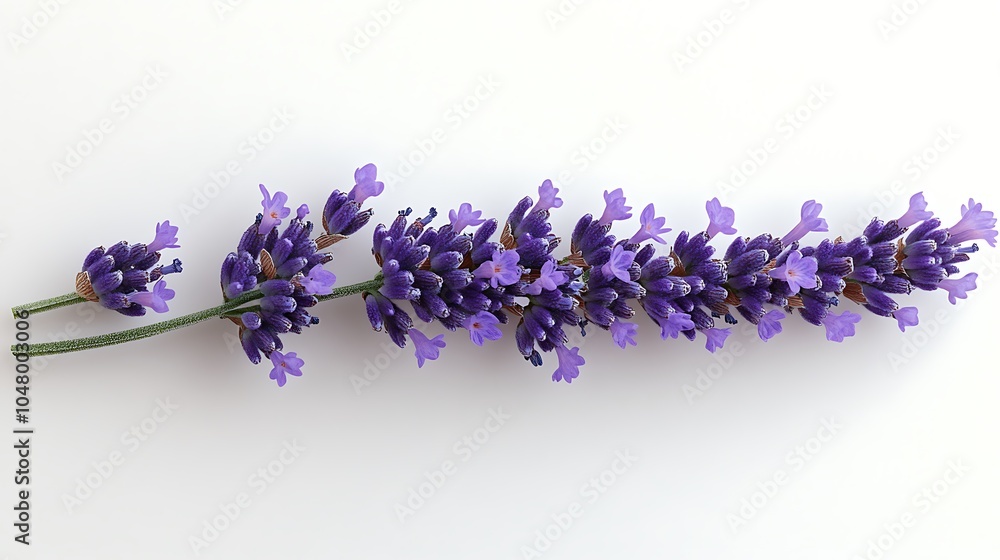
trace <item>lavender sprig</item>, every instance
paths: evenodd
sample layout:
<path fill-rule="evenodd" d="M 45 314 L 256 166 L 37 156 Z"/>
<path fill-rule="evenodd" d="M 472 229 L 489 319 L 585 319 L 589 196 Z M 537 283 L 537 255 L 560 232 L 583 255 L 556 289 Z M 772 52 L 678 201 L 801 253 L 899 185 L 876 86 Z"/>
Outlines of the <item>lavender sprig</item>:
<path fill-rule="evenodd" d="M 449 223 L 434 228 L 435 209 L 413 220 L 409 207 L 374 229 L 371 249 L 378 270 L 373 280 L 335 288 L 336 275 L 324 267 L 334 256 L 325 250 L 364 228 L 374 213 L 362 205 L 385 190 L 372 163 L 356 169 L 354 188 L 330 193 L 322 213 L 323 232 L 314 238 L 306 204 L 292 214 L 286 193 L 261 188 L 262 209 L 220 268 L 223 305 L 182 317 L 113 334 L 29 346 L 28 355 L 57 354 L 137 340 L 219 316 L 237 324 L 246 356 L 255 364 L 268 357 L 272 367 L 269 378 L 281 386 L 303 374 L 304 360 L 294 352 L 284 352 L 284 336 L 319 322 L 308 310 L 323 301 L 360 293 L 371 325 L 402 348 L 412 341 L 418 368 L 441 356 L 447 334 L 429 335 L 421 324 L 439 323 L 448 331 L 465 330 L 472 343 L 480 346 L 503 338 L 502 325 L 514 319 L 514 345 L 527 362 L 541 367 L 554 352 L 553 381 L 574 381 L 586 363 L 578 347 L 569 346 L 568 329 L 609 331 L 612 342 L 623 349 L 637 345 L 637 310 L 645 313 L 664 338 L 703 340 L 710 353 L 723 347 L 740 317 L 754 325 L 763 342 L 783 333 L 785 320 L 795 316 L 824 329 L 828 340 L 840 342 L 854 335 L 862 316 L 841 306 L 848 299 L 877 316 L 894 318 L 902 331 L 919 323 L 917 308 L 899 306 L 897 299 L 916 290 L 944 290 L 953 305 L 976 287 L 976 273 L 960 276 L 959 266 L 978 250 L 977 240 L 996 246 L 996 218 L 971 198 L 954 226 L 944 228 L 929 210 L 921 192 L 911 197 L 909 210 L 896 220 L 874 220 L 855 239 L 824 239 L 812 246 L 803 243 L 808 235 L 829 230 L 820 204 L 811 199 L 802 205 L 799 222 L 780 238 L 766 233 L 733 239 L 721 255 L 711 243 L 719 235 L 735 235 L 735 212 L 714 198 L 705 205 L 709 220 L 704 232 L 680 231 L 669 244 L 667 222 L 650 203 L 640 212 L 638 231 L 624 239 L 611 233 L 616 223 L 633 217 L 622 188 L 604 192 L 605 207 L 598 218 L 586 213 L 572 230 L 568 252 L 558 256 L 561 239 L 553 233 L 549 214 L 562 206 L 558 188 L 546 180 L 538 189 L 538 201 L 524 196 L 502 224 L 466 202 L 448 212 Z M 149 245 L 121 243 L 92 251 L 85 260 L 76 293 L 17 307 L 13 312 L 38 312 L 90 300 L 128 315 L 142 315 L 147 307 L 162 312 L 173 295 L 161 277 L 181 270 L 180 260 L 158 267 L 160 250 L 176 247 L 176 228 L 164 222 Z"/>

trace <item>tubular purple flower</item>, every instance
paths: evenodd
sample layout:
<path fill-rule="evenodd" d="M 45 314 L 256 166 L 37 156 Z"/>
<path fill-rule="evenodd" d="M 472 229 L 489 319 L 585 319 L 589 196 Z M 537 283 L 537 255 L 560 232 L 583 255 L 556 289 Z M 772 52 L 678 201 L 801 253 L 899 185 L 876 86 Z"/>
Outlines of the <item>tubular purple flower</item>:
<path fill-rule="evenodd" d="M 127 296 L 129 302 L 138 304 L 149 308 L 158 313 L 166 313 L 169 309 L 166 302 L 174 298 L 175 291 L 166 287 L 166 281 L 161 279 L 154 286 L 152 291 L 142 291 L 136 292 Z"/>
<path fill-rule="evenodd" d="M 556 261 L 550 260 L 544 264 L 539 272 L 539 277 L 525 287 L 523 291 L 527 294 L 534 295 L 539 295 L 544 290 L 554 290 L 567 281 L 568 277 L 566 273 L 558 270 Z"/>
<path fill-rule="evenodd" d="M 502 251 L 498 249 L 493 251 L 492 259 L 483 262 L 473 273 L 476 278 L 488 279 L 493 288 L 500 286 L 507 286 L 515 283 L 521 278 L 521 269 L 518 264 L 519 258 L 517 251 L 513 249 Z"/>
<path fill-rule="evenodd" d="M 691 317 L 688 313 L 678 312 L 671 313 L 665 320 L 658 321 L 661 328 L 661 339 L 666 340 L 668 337 L 676 339 L 680 332 L 695 329 L 696 325 L 691 319 Z"/>
<path fill-rule="evenodd" d="M 579 347 L 568 348 L 562 343 L 556 345 L 554 349 L 557 355 L 558 361 L 558 366 L 552 376 L 552 380 L 556 382 L 565 380 L 568 384 L 579 375 L 579 367 L 586 363 L 584 358 L 579 355 Z"/>
<path fill-rule="evenodd" d="M 961 206 L 962 217 L 955 225 L 948 229 L 949 235 L 948 242 L 954 245 L 973 240 L 984 240 L 992 247 L 996 246 L 997 231 L 995 227 L 997 222 L 992 211 L 983 211 L 983 205 L 970 198 L 967 205 Z"/>
<path fill-rule="evenodd" d="M 909 327 L 918 325 L 918 309 L 915 307 L 905 307 L 897 309 L 893 312 L 893 316 L 897 321 L 899 329 L 903 332 Z"/>
<path fill-rule="evenodd" d="M 359 206 L 368 198 L 377 196 L 383 192 L 384 188 L 384 183 L 376 180 L 377 169 L 374 164 L 370 163 L 360 168 L 356 169 L 355 176 L 355 180 L 356 184 L 348 194 L 348 199 L 356 201 Z"/>
<path fill-rule="evenodd" d="M 410 328 L 408 333 L 414 345 L 418 368 L 422 367 L 426 360 L 436 360 L 440 355 L 440 349 L 445 347 L 444 335 L 440 334 L 430 339 L 419 330 L 415 328 Z"/>
<path fill-rule="evenodd" d="M 636 256 L 635 252 L 627 250 L 621 245 L 615 245 L 612 250 L 609 260 L 602 266 L 601 270 L 607 277 L 614 277 L 624 282 L 629 282 L 630 278 L 629 269 Z"/>
<path fill-rule="evenodd" d="M 609 327 L 614 343 L 623 349 L 628 345 L 637 346 L 636 337 L 638 329 L 638 324 L 619 319 L 615 319 Z"/>
<path fill-rule="evenodd" d="M 291 209 L 284 205 L 288 199 L 287 195 L 283 192 L 277 191 L 273 198 L 263 184 L 259 184 L 259 188 L 263 196 L 262 205 L 263 210 L 262 214 L 263 218 L 258 225 L 258 234 L 266 235 L 273 228 L 279 225 L 282 219 L 286 218 L 290 215 Z"/>
<path fill-rule="evenodd" d="M 159 267 L 159 274 L 162 276 L 170 274 L 178 273 L 182 272 L 182 260 L 175 258 L 170 265 L 163 266 Z"/>
<path fill-rule="evenodd" d="M 664 245 L 668 243 L 660 235 L 670 232 L 672 229 L 664 227 L 666 221 L 666 217 L 656 217 L 654 206 L 651 202 L 643 210 L 640 215 L 640 228 L 628 241 L 629 244 L 637 244 L 650 239 Z"/>
<path fill-rule="evenodd" d="M 633 215 L 630 213 L 631 207 L 626 205 L 626 199 L 621 188 L 617 188 L 612 191 L 605 191 L 604 196 L 606 207 L 601 217 L 597 222 L 601 225 L 607 225 L 616 220 L 622 220 L 630 218 Z"/>
<path fill-rule="evenodd" d="M 322 264 L 316 264 L 298 281 L 306 295 L 326 295 L 331 293 L 336 280 L 336 276 L 333 272 L 325 270 Z"/>
<path fill-rule="evenodd" d="M 291 352 L 284 354 L 277 350 L 273 350 L 269 357 L 273 365 L 269 378 L 276 381 L 279 387 L 283 387 L 287 380 L 286 375 L 299 376 L 303 375 L 301 369 L 304 364 L 304 360 L 298 358 L 296 352 Z"/>
<path fill-rule="evenodd" d="M 240 320 L 244 327 L 251 330 L 257 330 L 261 325 L 261 317 L 259 313 L 255 312 L 245 312 L 240 316 Z"/>
<path fill-rule="evenodd" d="M 455 233 L 461 233 L 465 227 L 473 226 L 478 226 L 487 220 L 481 219 L 482 211 L 478 210 L 473 210 L 471 203 L 462 203 L 458 210 L 449 210 L 449 218 L 452 228 Z"/>
<path fill-rule="evenodd" d="M 842 342 L 847 337 L 851 337 L 855 335 L 855 324 L 861 321 L 861 316 L 849 311 L 845 311 L 839 315 L 832 313 L 828 313 L 821 321 L 826 329 L 826 336 L 828 340 L 835 342 Z"/>
<path fill-rule="evenodd" d="M 153 253 L 158 252 L 166 248 L 177 248 L 181 247 L 175 243 L 178 241 L 177 234 L 179 228 L 170 224 L 169 220 L 156 224 L 154 240 L 149 243 L 146 248 L 147 253 Z"/>
<path fill-rule="evenodd" d="M 817 280 L 816 273 L 818 269 L 818 260 L 813 257 L 802 257 L 802 252 L 793 249 L 788 255 L 784 264 L 771 270 L 768 276 L 787 282 L 793 295 L 798 293 L 802 287 L 812 289 L 817 287 Z"/>
<path fill-rule="evenodd" d="M 732 328 L 727 328 L 721 329 L 717 328 L 703 329 L 702 331 L 707 337 L 706 345 L 706 349 L 713 353 L 718 349 L 723 348 L 725 341 L 732 333 Z"/>
<path fill-rule="evenodd" d="M 502 336 L 502 332 L 498 326 L 499 320 L 491 313 L 484 311 L 480 311 L 474 315 L 470 315 L 464 322 L 464 327 L 469 330 L 471 341 L 478 346 L 483 346 L 484 340 L 499 340 Z"/>
<path fill-rule="evenodd" d="M 805 202 L 801 208 L 800 215 L 800 222 L 787 234 L 780 239 L 786 247 L 803 238 L 807 233 L 814 232 L 824 232 L 828 231 L 827 221 L 819 216 L 823 206 L 814 200 L 810 200 Z"/>
<path fill-rule="evenodd" d="M 977 286 L 975 281 L 978 277 L 978 273 L 970 273 L 959 279 L 955 279 L 947 278 L 939 281 L 937 288 L 947 290 L 949 302 L 954 305 L 957 304 L 957 299 L 967 299 L 967 292 L 974 290 Z"/>
<path fill-rule="evenodd" d="M 559 189 L 553 186 L 552 181 L 547 179 L 542 184 L 538 190 L 539 197 L 538 201 L 534 206 L 529 213 L 533 213 L 538 211 L 561 207 L 563 203 L 562 199 L 557 197 Z"/>
<path fill-rule="evenodd" d="M 301 221 L 307 216 L 309 212 L 309 208 L 307 204 L 303 204 L 298 207 L 296 214 L 296 219 Z"/>
<path fill-rule="evenodd" d="M 909 200 L 909 207 L 906 213 L 896 220 L 898 226 L 902 228 L 907 228 L 919 222 L 929 219 L 933 217 L 933 212 L 926 210 L 927 204 L 922 192 L 918 192 L 911 196 Z"/>
<path fill-rule="evenodd" d="M 764 314 L 759 321 L 757 326 L 758 334 L 762 341 L 766 341 L 781 333 L 782 329 L 781 320 L 786 318 L 786 314 L 779 310 L 772 310 Z"/>
<path fill-rule="evenodd" d="M 716 197 L 706 203 L 706 209 L 709 219 L 709 225 L 706 230 L 710 239 L 720 233 L 727 235 L 734 235 L 737 231 L 733 226 L 735 219 L 735 213 L 733 209 L 722 205 L 718 198 Z"/>

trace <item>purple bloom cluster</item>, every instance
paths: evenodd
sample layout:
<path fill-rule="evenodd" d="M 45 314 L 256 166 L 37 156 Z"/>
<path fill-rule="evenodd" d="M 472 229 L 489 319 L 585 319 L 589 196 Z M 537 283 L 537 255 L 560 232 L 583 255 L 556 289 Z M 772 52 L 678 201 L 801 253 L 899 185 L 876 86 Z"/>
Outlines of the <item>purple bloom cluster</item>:
<path fill-rule="evenodd" d="M 959 274 L 958 264 L 969 259 L 969 254 L 978 250 L 978 245 L 961 246 L 967 241 L 980 240 L 995 244 L 996 234 L 994 216 L 972 200 L 961 208 L 962 218 L 954 227 L 945 229 L 929 210 L 921 192 L 911 197 L 909 210 L 900 219 L 883 222 L 875 217 L 860 235 L 852 239 L 826 239 L 813 247 L 800 247 L 799 240 L 810 231 L 827 231 L 826 221 L 819 217 L 820 205 L 811 200 L 803 205 L 801 220 L 786 237 L 779 239 L 763 235 L 752 240 L 736 239 L 725 255 L 729 263 L 728 300 L 744 318 L 757 325 L 761 339 L 767 340 L 781 332 L 781 320 L 794 310 L 809 323 L 825 327 L 828 340 L 839 342 L 855 334 L 855 325 L 862 317 L 850 311 L 835 313 L 830 309 L 839 305 L 842 297 L 854 301 L 876 315 L 895 318 L 901 330 L 919 323 L 916 307 L 900 307 L 894 298 L 911 293 L 914 288 L 929 290 L 945 289 L 952 304 L 975 288 L 975 273 L 959 278 L 950 278 Z M 765 305 L 777 308 L 767 311 Z"/>
<path fill-rule="evenodd" d="M 356 185 L 347 195 L 336 189 L 330 196 L 324 209 L 323 222 L 325 233 L 313 239 L 313 223 L 305 219 L 309 212 L 308 206 L 303 204 L 293 213 L 286 205 L 288 198 L 284 192 L 271 193 L 261 184 L 263 210 L 241 238 L 236 250 L 228 254 L 221 267 L 221 286 L 226 302 L 256 290 L 260 304 L 249 308 L 239 308 L 240 313 L 228 318 L 238 325 L 241 344 L 248 358 L 256 365 L 264 355 L 271 360 L 273 367 L 269 377 L 284 386 L 288 375 L 300 376 L 304 361 L 293 352 L 283 353 L 282 335 L 286 333 L 301 333 L 302 329 L 320 322 L 307 311 L 319 302 L 317 296 L 331 294 L 337 276 L 323 268 L 334 257 L 321 249 L 345 238 L 365 225 L 372 215 L 371 210 L 361 210 L 364 199 L 378 195 L 384 188 L 383 183 L 376 181 L 376 167 L 370 163 L 355 172 Z M 287 224 L 281 232 L 278 227 L 291 216 Z"/>
<path fill-rule="evenodd" d="M 549 211 L 562 205 L 557 189 L 548 180 L 540 186 L 538 203 L 525 196 L 510 213 L 498 240 L 492 240 L 499 224 L 465 203 L 448 214 L 451 222 L 436 230 L 427 226 L 435 213 L 408 224 L 405 211 L 389 226 L 376 228 L 373 251 L 382 271 L 384 286 L 366 297 L 369 318 L 376 331 L 384 327 L 396 345 L 405 346 L 407 333 L 414 339 L 418 366 L 439 357 L 444 335 L 427 338 L 398 304 L 407 299 L 421 322 L 440 321 L 447 330 L 467 329 L 475 345 L 503 336 L 498 325 L 516 317 L 515 342 L 521 354 L 534 365 L 542 365 L 542 353 L 555 352 L 558 362 L 551 378 L 572 382 L 585 362 L 577 346 L 570 347 L 566 327 L 578 326 L 584 334 L 590 322 L 609 333 L 620 348 L 637 345 L 638 324 L 632 320 L 640 307 L 659 329 L 662 339 L 704 335 L 705 347 L 712 352 L 722 348 L 733 329 L 716 326 L 716 318 L 735 325 L 740 317 L 755 325 L 764 342 L 783 332 L 782 321 L 793 315 L 825 329 L 827 339 L 838 343 L 854 335 L 861 315 L 848 310 L 833 311 L 846 298 L 877 315 L 895 318 L 901 331 L 918 323 L 916 307 L 900 307 L 894 299 L 915 289 L 945 289 L 952 304 L 975 288 L 975 273 L 957 279 L 958 268 L 979 246 L 962 244 L 979 239 L 996 245 L 995 218 L 972 199 L 962 209 L 962 218 L 952 228 L 943 228 L 928 210 L 922 194 L 913 195 L 908 213 L 887 223 L 875 218 L 855 239 L 826 239 L 811 247 L 802 243 L 807 234 L 829 230 L 820 204 L 811 199 L 801 206 L 799 222 L 782 238 L 767 234 L 733 239 L 721 259 L 709 242 L 718 235 L 735 235 L 735 213 L 716 198 L 706 204 L 709 222 L 704 233 L 679 232 L 668 250 L 658 255 L 653 243 L 667 245 L 665 221 L 650 203 L 641 211 L 639 229 L 631 237 L 618 239 L 610 232 L 615 222 L 633 217 L 621 188 L 604 192 L 605 207 L 599 218 L 583 215 L 572 232 L 569 255 L 557 260 L 552 253 L 560 244 L 549 222 Z M 469 226 L 479 226 L 473 234 L 461 233 Z"/>
<path fill-rule="evenodd" d="M 128 316 L 143 316 L 148 308 L 160 314 L 169 310 L 166 302 L 175 296 L 174 290 L 167 288 L 164 276 L 182 271 L 182 262 L 174 258 L 171 264 L 164 266 L 158 264 L 163 249 L 180 247 L 176 244 L 178 228 L 166 221 L 157 224 L 154 240 L 147 244 L 129 244 L 123 240 L 107 248 L 97 247 L 86 256 L 76 282 L 77 294 L 90 301 L 98 301 L 103 306 Z"/>

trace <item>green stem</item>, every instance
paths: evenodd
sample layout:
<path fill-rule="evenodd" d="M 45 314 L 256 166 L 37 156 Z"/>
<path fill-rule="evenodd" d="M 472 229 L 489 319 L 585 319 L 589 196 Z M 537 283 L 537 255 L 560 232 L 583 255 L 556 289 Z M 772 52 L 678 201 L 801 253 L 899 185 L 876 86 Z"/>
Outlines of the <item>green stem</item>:
<path fill-rule="evenodd" d="M 37 344 L 29 344 L 27 352 L 16 352 L 14 345 L 10 350 L 15 354 L 25 354 L 29 356 L 41 356 L 59 354 L 103 347 L 143 339 L 197 323 L 215 317 L 222 316 L 225 312 L 262 297 L 261 291 L 254 290 L 231 300 L 219 306 L 161 322 L 113 333 L 103 335 Z"/>
<path fill-rule="evenodd" d="M 11 309 L 13 316 L 19 318 L 21 314 L 26 311 L 30 314 L 34 314 L 87 301 L 74 292 L 67 294 L 31 303 L 16 306 Z"/>
<path fill-rule="evenodd" d="M 367 281 L 341 287 L 333 289 L 331 294 L 316 297 L 320 302 L 352 295 L 364 292 L 375 291 L 383 285 L 383 279 L 381 271 L 374 279 Z"/>
<path fill-rule="evenodd" d="M 41 356 L 59 354 L 109 346 L 146 338 L 184 327 L 215 317 L 224 318 L 238 311 L 242 312 L 241 306 L 263 297 L 259 290 L 254 290 L 231 300 L 219 306 L 161 322 L 114 333 L 83 338 L 36 344 L 30 344 L 26 352 L 17 352 L 14 346 L 10 347 L 12 354 L 25 354 L 29 356 Z M 339 298 L 367 291 L 375 291 L 384 283 L 380 273 L 375 279 L 334 289 L 331 294 L 320 296 L 316 299 L 323 301 Z"/>

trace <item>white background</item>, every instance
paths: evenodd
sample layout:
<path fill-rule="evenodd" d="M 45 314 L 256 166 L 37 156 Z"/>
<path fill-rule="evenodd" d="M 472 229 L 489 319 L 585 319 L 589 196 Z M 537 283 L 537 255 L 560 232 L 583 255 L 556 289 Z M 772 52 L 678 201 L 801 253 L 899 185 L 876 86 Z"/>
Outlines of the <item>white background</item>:
<path fill-rule="evenodd" d="M 85 253 L 98 244 L 148 241 L 160 219 L 179 224 L 185 272 L 170 278 L 172 316 L 218 304 L 218 265 L 259 210 L 259 182 L 319 211 L 330 189 L 351 187 L 354 168 L 371 161 L 384 173 L 401 171 L 401 157 L 421 162 L 373 204 L 383 221 L 402 207 L 451 209 L 465 200 L 499 218 L 546 178 L 560 179 L 565 204 L 552 218 L 564 236 L 583 212 L 603 210 L 602 189 L 622 186 L 637 210 L 652 201 L 676 231 L 705 228 L 704 201 L 716 195 L 735 209 L 741 234 L 786 233 L 804 200 L 818 198 L 834 235 L 851 234 L 874 213 L 897 218 L 918 189 L 948 225 L 970 195 L 995 210 L 1000 88 L 1000 5 L 989 1 L 694 2 L 401 2 L 385 25 L 387 2 L 245 2 L 227 11 L 205 1 L 67 3 L 47 18 L 39 1 L 4 2 L 0 142 L 4 198 L 0 224 L 5 306 L 68 292 Z M 924 326 L 906 332 L 864 311 L 857 336 L 838 346 L 803 321 L 785 321 L 785 333 L 765 344 L 741 326 L 715 358 L 698 343 L 662 341 L 643 319 L 639 347 L 621 352 L 602 331 L 586 339 L 584 370 L 572 385 L 551 383 L 552 355 L 536 370 L 517 355 L 509 328 L 503 341 L 479 349 L 452 333 L 440 359 L 417 370 L 410 347 L 393 360 L 382 354 L 386 336 L 369 330 L 359 297 L 322 305 L 322 325 L 285 343 L 306 359 L 306 374 L 280 389 L 231 345 L 233 326 L 217 320 L 136 344 L 37 361 L 32 382 L 32 546 L 13 543 L 13 438 L 0 455 L 3 553 L 12 558 L 196 558 L 191 537 L 206 538 L 205 558 L 523 558 L 545 530 L 556 537 L 541 555 L 546 558 L 716 558 L 831 559 L 865 557 L 881 535 L 885 558 L 980 558 L 998 548 L 997 376 L 987 344 L 994 344 L 997 253 L 987 247 L 966 269 L 980 272 L 979 289 L 954 308 L 942 293 L 913 294 Z M 35 340 L 106 332 L 152 322 L 81 305 L 32 318 Z M 370 228 L 337 247 L 332 269 L 343 284 L 371 278 Z M 458 470 L 402 523 L 396 508 L 447 460 Z M 69 173 L 53 170 L 104 118 L 114 126 Z M 592 504 L 584 486 L 614 464 L 617 450 L 637 458 Z M 510 418 L 474 453 L 455 444 L 482 427 L 493 408 Z M 736 188 L 720 187 L 769 138 L 777 149 Z M 251 503 L 213 539 L 203 530 L 241 492 Z M 144 423 L 157 429 L 135 449 L 121 434 Z M 387 365 L 370 385 L 355 390 L 367 360 Z M 240 169 L 223 189 L 205 186 L 232 160 Z M 179 407 L 161 424 L 149 419 L 159 398 Z M 564 531 L 550 525 L 576 502 L 583 511 Z M 0 398 L 12 429 L 15 391 L 8 380 Z M 780 469 L 788 478 L 770 498 L 758 493 Z M 97 470 L 116 451 L 125 459 L 105 480 Z M 294 115 L 282 131 L 268 132 L 274 110 Z M 270 142 L 251 159 L 242 143 L 257 135 Z M 947 475 L 933 504 L 913 498 Z M 283 472 L 263 488 L 253 473 L 269 466 Z M 294 442 L 305 451 L 281 466 L 282 448 Z M 429 157 L 411 154 L 440 128 Z M 908 512 L 913 526 L 882 536 Z M 824 418 L 842 426 L 821 443 Z M 13 341 L 13 324 L 3 322 L 3 341 Z M 687 397 L 702 374 L 702 395 Z M 789 458 L 803 446 L 809 462 Z M 636 219 L 615 231 L 631 235 Z M 69 508 L 66 496 L 88 495 Z M 957 480 L 948 462 L 963 465 Z"/>

